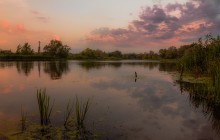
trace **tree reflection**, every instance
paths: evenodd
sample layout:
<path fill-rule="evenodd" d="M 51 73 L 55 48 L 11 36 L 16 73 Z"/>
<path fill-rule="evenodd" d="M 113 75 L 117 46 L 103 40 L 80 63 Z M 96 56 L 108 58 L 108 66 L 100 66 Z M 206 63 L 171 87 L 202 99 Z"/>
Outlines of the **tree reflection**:
<path fill-rule="evenodd" d="M 30 73 L 32 69 L 33 71 L 34 65 L 34 63 L 30 61 L 18 61 L 20 62 L 16 62 L 16 66 L 17 70 L 19 73 L 24 73 L 27 77 Z"/>
<path fill-rule="evenodd" d="M 96 62 L 78 62 L 78 64 L 79 66 L 87 71 L 94 69 L 101 69 L 101 68 L 106 66 L 106 63 Z"/>
<path fill-rule="evenodd" d="M 177 70 L 176 63 L 160 63 L 159 67 L 159 71 L 173 72 Z"/>
<path fill-rule="evenodd" d="M 44 65 L 44 72 L 50 75 L 50 76 L 52 80 L 61 79 L 63 74 L 67 74 L 69 71 L 69 65 L 67 61 L 54 61 L 52 62 L 45 62 Z"/>
<path fill-rule="evenodd" d="M 107 62 L 109 61 L 103 62 L 87 62 L 83 61 L 85 62 L 78 62 L 78 64 L 79 66 L 87 71 L 94 69 L 100 69 L 104 67 L 105 67 L 109 66 L 107 67 L 117 68 L 115 69 L 119 68 L 124 65 L 125 66 L 142 66 L 147 67 L 151 70 L 157 67 L 159 67 L 157 66 L 161 63 L 157 62 L 131 62 L 133 61 L 129 62 L 131 61 L 125 62 L 121 61 L 113 62 Z M 167 66 L 170 67 L 170 66 L 171 65 Z"/>
<path fill-rule="evenodd" d="M 14 62 L 7 62 L 3 61 L 5 62 L 0 62 L 0 68 L 13 67 L 14 66 Z"/>
<path fill-rule="evenodd" d="M 122 64 L 121 62 L 79 62 L 78 64 L 79 66 L 87 71 L 94 69 L 96 69 L 97 70 L 107 66 L 115 68 L 120 68 Z"/>
<path fill-rule="evenodd" d="M 220 130 L 220 109 L 219 111 L 220 105 L 220 90 L 217 89 L 220 87 L 216 86 L 212 86 L 212 84 L 211 84 L 191 83 L 182 81 L 177 81 L 175 82 L 179 85 L 181 92 L 188 92 L 189 94 L 189 100 L 192 106 L 196 108 L 197 109 L 202 109 L 202 111 L 205 117 L 206 117 L 211 121 L 213 129 L 217 131 L 219 134 Z"/>

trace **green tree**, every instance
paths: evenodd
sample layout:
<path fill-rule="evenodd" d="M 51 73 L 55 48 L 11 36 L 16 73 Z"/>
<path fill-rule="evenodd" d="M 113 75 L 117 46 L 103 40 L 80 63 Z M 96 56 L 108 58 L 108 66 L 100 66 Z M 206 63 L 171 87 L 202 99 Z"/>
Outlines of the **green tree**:
<path fill-rule="evenodd" d="M 119 51 L 114 51 L 109 53 L 109 57 L 122 58 L 122 53 Z"/>
<path fill-rule="evenodd" d="M 50 43 L 43 48 L 45 54 L 55 57 L 65 58 L 67 57 L 70 50 L 70 47 L 66 45 L 63 45 L 61 41 L 55 40 L 51 40 Z"/>
<path fill-rule="evenodd" d="M 27 43 L 26 43 L 22 46 L 19 44 L 17 47 L 16 53 L 19 54 L 26 55 L 30 55 L 34 53 L 33 49 L 31 49 L 31 46 Z"/>
<path fill-rule="evenodd" d="M 168 48 L 166 52 L 166 58 L 169 59 L 173 59 L 177 58 L 178 55 L 176 47 L 172 46 Z"/>
<path fill-rule="evenodd" d="M 167 49 L 160 49 L 159 52 L 159 56 L 162 58 L 166 58 Z"/>
<path fill-rule="evenodd" d="M 89 48 L 87 48 L 81 52 L 81 55 L 86 56 L 88 58 L 96 58 L 95 51 Z"/>

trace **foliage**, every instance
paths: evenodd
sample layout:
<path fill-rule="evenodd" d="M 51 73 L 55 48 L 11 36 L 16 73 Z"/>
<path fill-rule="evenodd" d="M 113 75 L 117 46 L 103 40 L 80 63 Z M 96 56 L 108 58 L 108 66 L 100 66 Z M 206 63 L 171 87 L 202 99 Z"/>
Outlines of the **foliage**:
<path fill-rule="evenodd" d="M 109 57 L 122 58 L 122 53 L 119 51 L 112 51 L 114 52 L 110 52 L 108 55 Z"/>
<path fill-rule="evenodd" d="M 27 55 L 35 54 L 34 53 L 33 49 L 31 49 L 31 45 L 30 45 L 27 43 L 26 43 L 22 46 L 19 44 L 17 47 L 16 54 Z"/>
<path fill-rule="evenodd" d="M 210 35 L 207 35 L 204 41 L 200 38 L 197 43 L 195 43 L 191 44 L 189 48 L 186 50 L 185 51 L 183 57 L 180 59 L 179 64 L 184 66 L 184 69 L 187 71 L 193 72 L 195 75 L 206 74 L 210 75 L 214 73 L 216 73 L 216 71 L 220 63 L 219 64 L 220 58 L 220 38 L 219 36 L 215 38 Z"/>
<path fill-rule="evenodd" d="M 160 49 L 159 51 L 159 55 L 161 58 L 168 59 L 176 59 L 178 56 L 178 51 L 176 47 L 172 46 L 167 49 Z"/>
<path fill-rule="evenodd" d="M 97 50 L 93 50 L 89 48 L 87 48 L 81 52 L 80 55 L 84 56 L 82 57 L 89 59 L 87 58 L 92 59 L 101 59 L 107 57 L 107 54 L 104 52 L 98 49 Z"/>
<path fill-rule="evenodd" d="M 55 57 L 66 58 L 67 58 L 68 54 L 70 50 L 70 47 L 66 45 L 63 45 L 61 41 L 57 40 L 51 40 L 50 43 L 43 48 L 44 52 L 44 54 Z"/>

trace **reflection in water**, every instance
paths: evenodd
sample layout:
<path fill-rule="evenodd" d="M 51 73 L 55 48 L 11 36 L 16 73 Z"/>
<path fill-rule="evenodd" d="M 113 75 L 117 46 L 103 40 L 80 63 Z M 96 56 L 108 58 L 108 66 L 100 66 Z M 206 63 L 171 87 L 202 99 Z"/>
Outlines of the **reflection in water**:
<path fill-rule="evenodd" d="M 14 62 L 9 61 L 11 62 L 6 62 L 2 61 L 4 62 L 0 62 L 0 68 L 2 68 L 13 67 L 14 66 Z"/>
<path fill-rule="evenodd" d="M 137 72 L 135 70 L 135 83 L 137 80 Z"/>
<path fill-rule="evenodd" d="M 220 131 L 220 109 L 219 111 L 220 105 L 220 89 L 219 91 L 217 86 L 215 86 L 215 87 L 210 84 L 192 83 L 180 81 L 176 81 L 177 83 L 178 84 L 179 84 L 181 92 L 185 92 L 184 91 L 189 93 L 189 100 L 192 105 L 197 109 L 202 109 L 203 114 L 211 121 L 213 129 L 217 131 L 218 134 Z"/>
<path fill-rule="evenodd" d="M 69 65 L 67 61 L 52 61 L 54 62 L 44 63 L 44 72 L 50 75 L 50 76 L 52 80 L 61 79 L 62 75 L 68 73 L 69 71 Z"/>
<path fill-rule="evenodd" d="M 20 62 L 16 62 L 16 66 L 17 70 L 19 73 L 24 73 L 27 77 L 29 75 L 31 71 L 34 67 L 34 63 L 30 61 L 18 61 Z"/>
<path fill-rule="evenodd" d="M 155 68 L 159 67 L 160 72 L 161 71 L 165 71 L 170 72 L 176 71 L 176 67 L 175 63 L 161 63 L 157 61 L 148 62 L 148 61 L 133 62 L 131 61 L 132 62 L 126 61 L 120 61 L 110 62 L 106 61 L 108 62 L 101 61 L 103 62 L 96 61 L 98 62 L 78 62 L 79 66 L 80 66 L 84 69 L 88 71 L 92 69 L 97 69 L 97 70 L 107 66 L 116 68 L 120 68 L 122 65 L 127 66 L 142 66 L 148 68 L 150 69 L 148 70 L 151 70 Z"/>
<path fill-rule="evenodd" d="M 84 62 L 78 62 L 78 65 L 82 68 L 88 71 L 93 69 L 97 69 L 97 70 L 102 68 L 104 67 L 108 67 L 119 68 L 123 65 L 124 66 L 143 66 L 149 68 L 151 70 L 157 67 L 162 64 L 157 61 L 151 61 L 153 62 L 145 61 L 139 61 L 135 62 L 131 61 L 109 61 L 111 62 L 107 61 L 98 61 L 94 62 L 96 61 L 91 62 L 87 61 L 89 62 L 82 61 Z"/>
<path fill-rule="evenodd" d="M 88 62 L 79 62 L 78 64 L 79 66 L 87 71 L 91 70 L 92 69 L 99 69 L 103 67 L 105 67 L 106 64 L 104 63 Z"/>
<path fill-rule="evenodd" d="M 22 74 L 22 73 L 26 75 L 24 76 L 29 76 L 31 72 L 34 68 L 36 65 L 37 67 L 38 75 L 40 78 L 41 74 L 41 68 L 43 65 L 44 72 L 47 74 L 49 74 L 52 80 L 61 79 L 61 78 L 63 74 L 67 74 L 69 71 L 69 66 L 68 61 L 53 61 L 45 62 L 39 61 L 35 62 L 31 61 L 18 61 L 14 62 L 0 62 L 0 68 L 3 68 L 16 66 L 18 73 Z"/>
<path fill-rule="evenodd" d="M 176 139 L 180 140 L 213 139 L 218 139 L 215 130 L 219 131 L 219 113 L 218 109 L 220 103 L 218 95 L 211 96 L 211 92 L 208 93 L 201 91 L 201 88 L 189 83 L 178 83 L 183 91 L 190 93 L 189 96 L 181 95 L 179 88 L 173 84 L 173 77 L 169 74 L 174 72 L 175 68 L 175 64 L 171 63 L 167 63 L 139 61 L 84 62 L 79 61 L 57 62 L 40 62 L 25 63 L 32 67 L 28 75 L 31 79 L 24 76 L 20 76 L 16 67 L 17 62 L 0 62 L 0 75 L 5 78 L 0 79 L 0 88 L 9 87 L 8 94 L 0 94 L 0 131 L 5 132 L 10 130 L 11 126 L 16 126 L 12 122 L 18 122 L 20 118 L 20 113 L 18 108 L 21 104 L 26 107 L 25 109 L 29 113 L 33 112 L 36 108 L 35 94 L 32 93 L 36 88 L 46 87 L 56 101 L 56 105 L 54 109 L 53 123 L 56 128 L 62 126 L 63 116 L 63 112 L 66 107 L 66 102 L 80 94 L 83 97 L 93 97 L 92 107 L 87 119 L 88 130 L 93 130 L 99 134 L 101 133 L 101 140 L 111 139 L 124 140 L 124 139 L 131 140 L 135 139 L 140 140 L 144 140 L 148 139 L 155 140 L 169 140 Z M 39 138 L 45 134 L 35 133 L 34 137 Z M 25 69 L 21 71 L 21 62 L 18 62 L 20 71 L 24 73 Z M 10 122 L 6 131 L 6 127 L 4 122 Z M 205 91 L 210 89 L 201 84 Z M 69 138 L 67 131 L 63 137 Z M 188 100 L 192 101 L 192 106 L 189 105 Z M 53 79 L 62 79 L 63 80 L 52 81 Z M 135 70 L 137 73 L 137 78 L 135 78 Z M 197 111 L 203 108 L 203 111 Z M 33 120 L 37 120 L 33 116 Z M 210 122 L 207 118 L 211 118 Z M 50 132 L 55 136 L 54 132 Z M 214 130 L 210 127 L 213 126 Z M 62 75 L 67 74 L 67 76 Z"/>
<path fill-rule="evenodd" d="M 87 71 L 94 69 L 100 69 L 104 67 L 108 66 L 116 68 L 120 68 L 122 64 L 121 62 L 117 63 L 119 62 L 78 62 L 78 65 L 82 67 L 81 68 L 85 69 Z"/>
<path fill-rule="evenodd" d="M 172 72 L 178 70 L 176 68 L 176 64 L 174 63 L 160 63 L 159 66 L 159 70 L 162 71 Z"/>
<path fill-rule="evenodd" d="M 39 62 L 41 61 L 37 62 L 38 70 L 38 74 L 40 78 L 41 75 L 41 62 Z"/>

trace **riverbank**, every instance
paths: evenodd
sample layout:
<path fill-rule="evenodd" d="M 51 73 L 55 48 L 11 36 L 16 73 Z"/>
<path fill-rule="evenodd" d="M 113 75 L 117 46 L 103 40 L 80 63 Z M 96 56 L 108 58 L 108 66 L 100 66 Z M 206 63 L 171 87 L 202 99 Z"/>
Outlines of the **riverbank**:
<path fill-rule="evenodd" d="M 0 55 L 0 61 L 45 61 L 62 60 L 70 60 L 87 61 L 119 61 L 125 61 L 123 60 L 132 61 L 152 61 L 168 63 L 175 63 L 179 60 L 175 59 L 126 59 L 113 57 L 99 58 L 95 58 L 83 57 L 85 58 L 71 57 L 63 58 L 55 57 L 44 55 L 37 55 L 39 54 L 31 55 L 21 55 L 12 54 L 8 55 Z"/>

